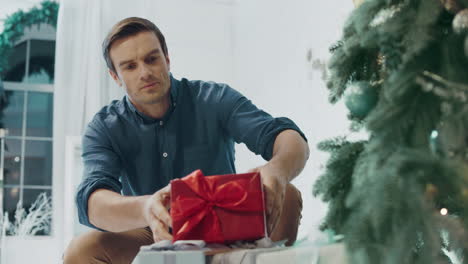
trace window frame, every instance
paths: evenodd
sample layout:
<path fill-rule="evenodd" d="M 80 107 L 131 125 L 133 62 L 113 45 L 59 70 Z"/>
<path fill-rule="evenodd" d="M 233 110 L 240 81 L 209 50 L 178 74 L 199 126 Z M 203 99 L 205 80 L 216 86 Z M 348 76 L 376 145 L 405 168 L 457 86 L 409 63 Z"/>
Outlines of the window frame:
<path fill-rule="evenodd" d="M 31 54 L 31 42 L 34 40 L 43 40 L 56 42 L 55 29 L 53 34 L 51 34 L 51 26 L 47 24 L 38 24 L 24 29 L 24 35 L 13 45 L 15 47 L 26 41 L 25 74 L 24 82 L 20 82 L 2 81 L 4 91 L 19 91 L 24 92 L 23 110 L 22 117 L 22 131 L 20 136 L 9 136 L 6 129 L 0 130 L 0 180 L 4 183 L 0 187 L 0 212 L 4 212 L 3 204 L 4 202 L 5 188 L 19 188 L 19 202 L 23 207 L 24 189 L 34 190 L 34 189 L 50 191 L 52 201 L 55 194 L 53 193 L 54 185 L 53 169 L 50 175 L 51 185 L 24 185 L 25 154 L 26 142 L 28 140 L 52 142 L 51 167 L 53 168 L 53 134 L 49 137 L 26 136 L 28 96 L 30 92 L 38 92 L 54 94 L 54 83 L 50 84 L 34 83 L 29 83 L 29 73 Z M 19 184 L 5 184 L 4 173 L 4 149 L 5 139 L 10 139 L 21 140 L 21 156 L 22 160 L 20 170 L 20 179 Z M 49 237 L 53 236 L 54 230 L 54 219 L 52 219 L 51 232 L 46 235 L 40 237 Z M 42 30 L 45 34 L 40 34 Z M 52 129 L 54 121 L 52 119 Z M 56 216 L 54 212 L 52 217 Z"/>
<path fill-rule="evenodd" d="M 24 158 L 25 154 L 26 140 L 42 141 L 49 142 L 53 142 L 53 135 L 49 137 L 26 136 L 27 124 L 27 116 L 28 96 L 30 92 L 39 92 L 53 94 L 53 85 L 49 84 L 32 84 L 22 83 L 8 82 L 4 82 L 4 91 L 19 91 L 24 92 L 23 110 L 22 117 L 22 132 L 21 136 L 10 136 L 6 130 L 2 138 L 6 139 L 10 139 L 21 140 L 21 157 Z M 46 185 L 24 185 L 24 162 L 22 162 L 20 170 L 21 172 L 20 180 L 20 184 L 3 184 L 3 188 L 13 188 L 17 187 L 22 188 L 37 189 L 52 189 L 53 183 L 50 186 Z M 1 159 L 1 165 L 4 165 L 4 150 L 3 146 L 0 150 Z M 21 188 L 20 195 L 20 200 L 22 200 L 22 190 Z"/>

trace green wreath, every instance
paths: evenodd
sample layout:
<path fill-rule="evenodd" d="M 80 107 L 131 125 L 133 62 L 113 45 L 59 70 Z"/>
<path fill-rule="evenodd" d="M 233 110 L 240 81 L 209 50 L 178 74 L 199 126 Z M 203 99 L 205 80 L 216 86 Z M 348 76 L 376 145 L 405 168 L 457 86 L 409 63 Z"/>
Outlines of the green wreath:
<path fill-rule="evenodd" d="M 24 29 L 33 25 L 43 23 L 52 25 L 55 28 L 57 24 L 58 6 L 60 5 L 56 2 L 48 0 L 41 2 L 40 7 L 35 7 L 26 12 L 20 10 L 7 17 L 4 23 L 4 30 L 0 35 L 0 80 L 6 76 L 4 76 L 9 67 L 8 64 L 8 58 L 13 50 L 15 42 L 21 38 L 24 33 Z"/>

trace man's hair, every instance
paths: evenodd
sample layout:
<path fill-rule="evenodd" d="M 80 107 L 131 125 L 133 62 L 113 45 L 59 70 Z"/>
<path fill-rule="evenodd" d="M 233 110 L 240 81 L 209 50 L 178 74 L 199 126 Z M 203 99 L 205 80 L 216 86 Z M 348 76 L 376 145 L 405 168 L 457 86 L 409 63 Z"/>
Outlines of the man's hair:
<path fill-rule="evenodd" d="M 117 40 L 136 35 L 141 32 L 153 32 L 159 40 L 163 53 L 167 58 L 168 52 L 164 36 L 155 24 L 148 20 L 143 18 L 135 17 L 130 17 L 122 20 L 115 24 L 110 31 L 104 40 L 102 44 L 103 55 L 106 62 L 108 68 L 115 72 L 116 70 L 110 57 L 110 50 L 113 43 Z"/>

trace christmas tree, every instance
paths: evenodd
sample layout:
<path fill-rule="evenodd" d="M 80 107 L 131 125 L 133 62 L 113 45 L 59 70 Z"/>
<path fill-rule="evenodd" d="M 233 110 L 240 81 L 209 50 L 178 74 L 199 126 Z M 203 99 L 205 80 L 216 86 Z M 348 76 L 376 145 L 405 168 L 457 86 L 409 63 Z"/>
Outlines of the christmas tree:
<path fill-rule="evenodd" d="M 314 193 L 329 204 L 329 209 L 321 229 L 330 229 L 344 237 L 351 263 L 373 264 L 380 263 L 437 263 L 468 262 L 468 164 L 468 0 L 354 0 L 361 3 L 351 14 L 344 27 L 342 39 L 331 47 L 332 56 L 329 62 L 329 79 L 327 84 L 330 91 L 331 104 L 343 99 L 349 111 L 352 131 L 365 131 L 369 134 L 366 140 L 352 141 L 344 137 L 327 140 L 319 144 L 319 148 L 331 154 L 324 171 L 314 186 Z"/>

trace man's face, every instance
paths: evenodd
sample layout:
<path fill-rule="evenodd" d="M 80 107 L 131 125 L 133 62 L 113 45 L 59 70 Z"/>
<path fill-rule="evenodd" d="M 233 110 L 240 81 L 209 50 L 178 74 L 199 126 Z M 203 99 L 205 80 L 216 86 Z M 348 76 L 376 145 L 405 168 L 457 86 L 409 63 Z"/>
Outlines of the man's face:
<path fill-rule="evenodd" d="M 145 107 L 169 101 L 170 77 L 169 78 L 170 64 L 169 57 L 164 55 L 159 40 L 153 32 L 141 32 L 136 35 L 114 41 L 110 49 L 110 57 L 116 70 L 116 73 L 110 70 L 111 75 L 118 85 L 124 87 L 132 103 L 137 107 Z"/>

